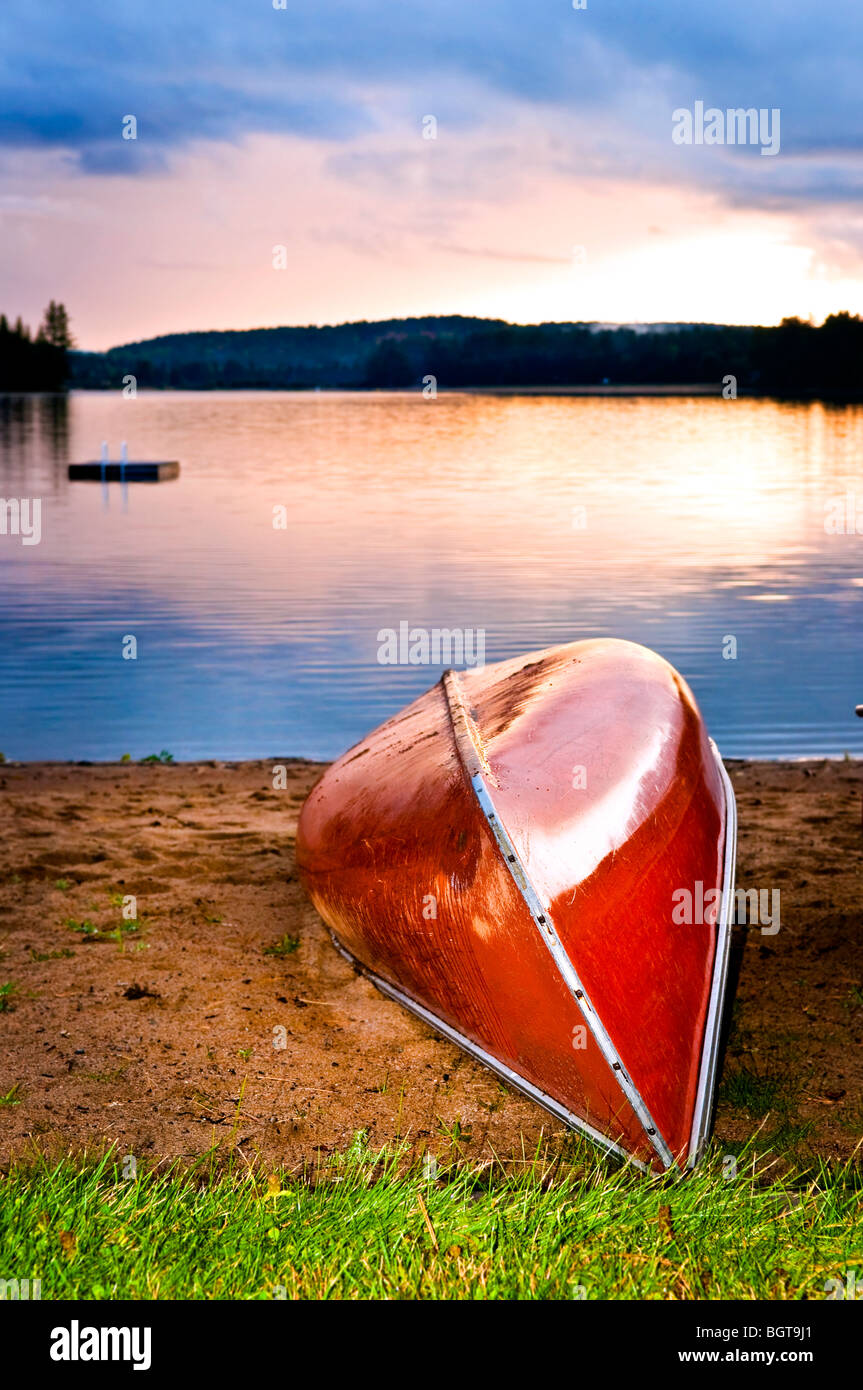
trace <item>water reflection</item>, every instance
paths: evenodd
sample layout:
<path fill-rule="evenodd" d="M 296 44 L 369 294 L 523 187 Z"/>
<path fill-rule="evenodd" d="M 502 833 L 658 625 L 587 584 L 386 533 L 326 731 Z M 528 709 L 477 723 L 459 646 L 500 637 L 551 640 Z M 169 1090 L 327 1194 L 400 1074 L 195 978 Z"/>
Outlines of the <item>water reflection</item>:
<path fill-rule="evenodd" d="M 863 439 L 862 409 L 747 401 L 446 396 L 246 393 L 152 393 L 133 401 L 109 394 L 0 399 L 0 495 L 44 497 L 44 539 L 36 548 L 0 535 L 2 748 L 7 757 L 113 757 L 170 748 L 176 756 L 333 755 L 436 678 L 438 668 L 379 665 L 377 633 L 400 625 L 485 630 L 488 660 L 598 632 L 633 638 L 662 651 L 691 681 L 723 753 L 772 756 L 863 751 L 863 725 L 852 713 L 863 697 L 859 606 L 863 598 L 863 537 L 824 530 L 829 499 L 855 488 Z M 68 483 L 67 462 L 97 457 L 104 438 L 114 458 L 127 438 L 131 457 L 180 458 L 183 472 L 175 483 L 130 485 L 126 512 L 119 484 L 109 484 L 106 512 L 99 483 Z M 138 637 L 138 660 L 122 660 L 122 638 Z"/>

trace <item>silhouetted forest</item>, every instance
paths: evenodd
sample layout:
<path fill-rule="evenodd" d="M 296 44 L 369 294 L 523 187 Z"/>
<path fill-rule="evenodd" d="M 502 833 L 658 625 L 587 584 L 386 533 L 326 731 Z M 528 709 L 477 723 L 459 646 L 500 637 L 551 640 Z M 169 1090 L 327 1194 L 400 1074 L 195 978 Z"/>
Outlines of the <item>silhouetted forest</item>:
<path fill-rule="evenodd" d="M 792 317 L 776 327 L 691 324 L 620 327 L 581 323 L 525 325 L 455 316 L 353 323 L 329 327 L 294 327 L 173 334 L 96 353 L 70 353 L 72 386 L 120 389 L 124 377 L 133 376 L 139 388 L 420 388 L 425 377 L 433 376 L 439 388 L 636 385 L 720 384 L 730 374 L 742 393 L 863 399 L 863 320 L 842 312 L 819 327 Z"/>
<path fill-rule="evenodd" d="M 64 390 L 69 376 L 68 350 L 73 346 L 67 311 L 63 305 L 52 300 L 45 311 L 44 318 L 34 338 L 19 317 L 11 328 L 5 314 L 0 314 L 0 392 L 25 392 L 29 391 L 52 392 Z"/>

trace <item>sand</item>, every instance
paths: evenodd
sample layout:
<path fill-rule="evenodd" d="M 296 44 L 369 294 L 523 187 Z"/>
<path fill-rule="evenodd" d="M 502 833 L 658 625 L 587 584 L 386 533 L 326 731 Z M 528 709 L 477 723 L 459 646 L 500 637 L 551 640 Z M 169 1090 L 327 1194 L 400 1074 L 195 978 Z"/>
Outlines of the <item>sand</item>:
<path fill-rule="evenodd" d="M 300 806 L 322 767 L 289 760 L 286 788 L 273 790 L 273 761 L 168 766 L 44 764 L 0 765 L 0 981 L 16 985 L 0 1015 L 0 1098 L 0 1163 L 31 1154 L 100 1153 L 110 1146 L 149 1163 L 194 1159 L 212 1148 L 298 1171 L 347 1146 L 361 1129 L 375 1147 L 402 1137 L 413 1147 L 480 1160 L 564 1149 L 568 1137 L 557 1122 L 376 991 L 339 956 L 295 879 L 294 840 Z M 715 1129 L 720 1144 L 744 1140 L 763 1124 L 761 1138 L 801 1157 L 840 1160 L 851 1153 L 863 1130 L 863 964 L 861 960 L 861 764 L 819 763 L 730 763 L 740 815 L 738 884 L 781 889 L 781 929 L 775 936 L 750 928 L 735 931 L 736 998 Z M 775 1096 L 766 1119 L 733 1081 L 742 1071 L 762 1077 L 762 1094 Z M 135 895 L 140 927 L 117 938 L 104 935 L 122 923 L 123 895 Z M 286 955 L 266 952 L 286 935 L 299 941 Z M 90 939 L 67 923 L 89 921 L 101 934 Z"/>

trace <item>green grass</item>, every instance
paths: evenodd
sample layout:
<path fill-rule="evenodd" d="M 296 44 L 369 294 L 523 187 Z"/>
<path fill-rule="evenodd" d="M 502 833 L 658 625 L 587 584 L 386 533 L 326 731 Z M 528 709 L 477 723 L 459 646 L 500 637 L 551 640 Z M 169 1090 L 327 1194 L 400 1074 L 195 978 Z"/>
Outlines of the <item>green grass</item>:
<path fill-rule="evenodd" d="M 738 1066 L 727 1073 L 719 1089 L 718 1099 L 734 1108 L 748 1112 L 752 1117 L 766 1116 L 771 1111 L 786 1114 L 793 1110 L 800 1087 L 800 1080 L 785 1072 Z"/>
<path fill-rule="evenodd" d="M 280 958 L 284 958 L 294 953 L 298 948 L 300 944 L 300 937 L 285 933 L 278 941 L 263 949 L 263 954 Z"/>
<path fill-rule="evenodd" d="M 64 923 L 67 928 L 81 935 L 86 941 L 95 942 L 112 941 L 120 943 L 125 936 L 132 935 L 139 933 L 144 925 L 144 920 L 139 918 L 128 920 L 122 919 L 116 927 L 105 929 L 100 928 L 88 918 L 80 920 L 69 917 Z"/>
<path fill-rule="evenodd" d="M 16 992 L 18 987 L 15 981 L 7 981 L 0 985 L 0 1012 L 5 1012 L 11 1008 L 12 997 Z"/>
<path fill-rule="evenodd" d="M 853 1011 L 859 1008 L 863 1007 L 863 989 L 859 986 L 853 985 L 843 1002 L 844 1008 L 849 1011 Z"/>
<path fill-rule="evenodd" d="M 771 1184 L 755 1159 L 741 1157 L 738 1178 L 724 1180 L 719 1155 L 686 1179 L 649 1178 L 630 1168 L 614 1167 L 578 1142 L 567 1165 L 531 1162 L 515 1173 L 495 1163 L 479 1169 L 457 1162 L 439 1169 L 437 1180 L 422 1176 L 422 1160 L 408 1165 L 404 1151 L 370 1152 L 361 1133 L 348 1150 L 298 1178 L 230 1165 L 216 1172 L 212 1154 L 190 1173 L 146 1174 L 123 1180 L 123 1161 L 14 1168 L 0 1180 L 0 1260 L 6 1277 L 41 1278 L 44 1298 L 411 1298 L 432 1299 L 825 1298 L 825 1281 L 855 1268 L 863 1278 L 860 1170 L 819 1168 L 804 1180 Z"/>

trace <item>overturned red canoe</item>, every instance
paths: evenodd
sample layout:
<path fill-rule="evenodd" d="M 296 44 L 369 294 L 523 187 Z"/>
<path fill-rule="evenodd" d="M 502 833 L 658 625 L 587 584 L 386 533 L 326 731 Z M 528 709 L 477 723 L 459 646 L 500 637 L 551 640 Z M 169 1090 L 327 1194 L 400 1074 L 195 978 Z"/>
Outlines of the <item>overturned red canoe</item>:
<path fill-rule="evenodd" d="M 702 1148 L 710 1118 L 726 974 L 735 853 L 735 806 L 730 784 L 686 683 L 660 656 L 630 642 L 600 639 L 575 643 L 468 672 L 446 672 L 442 681 L 333 764 L 311 792 L 300 818 L 297 852 L 302 882 L 342 949 L 385 991 L 557 1116 L 608 1148 L 654 1169 L 695 1162 Z"/>

